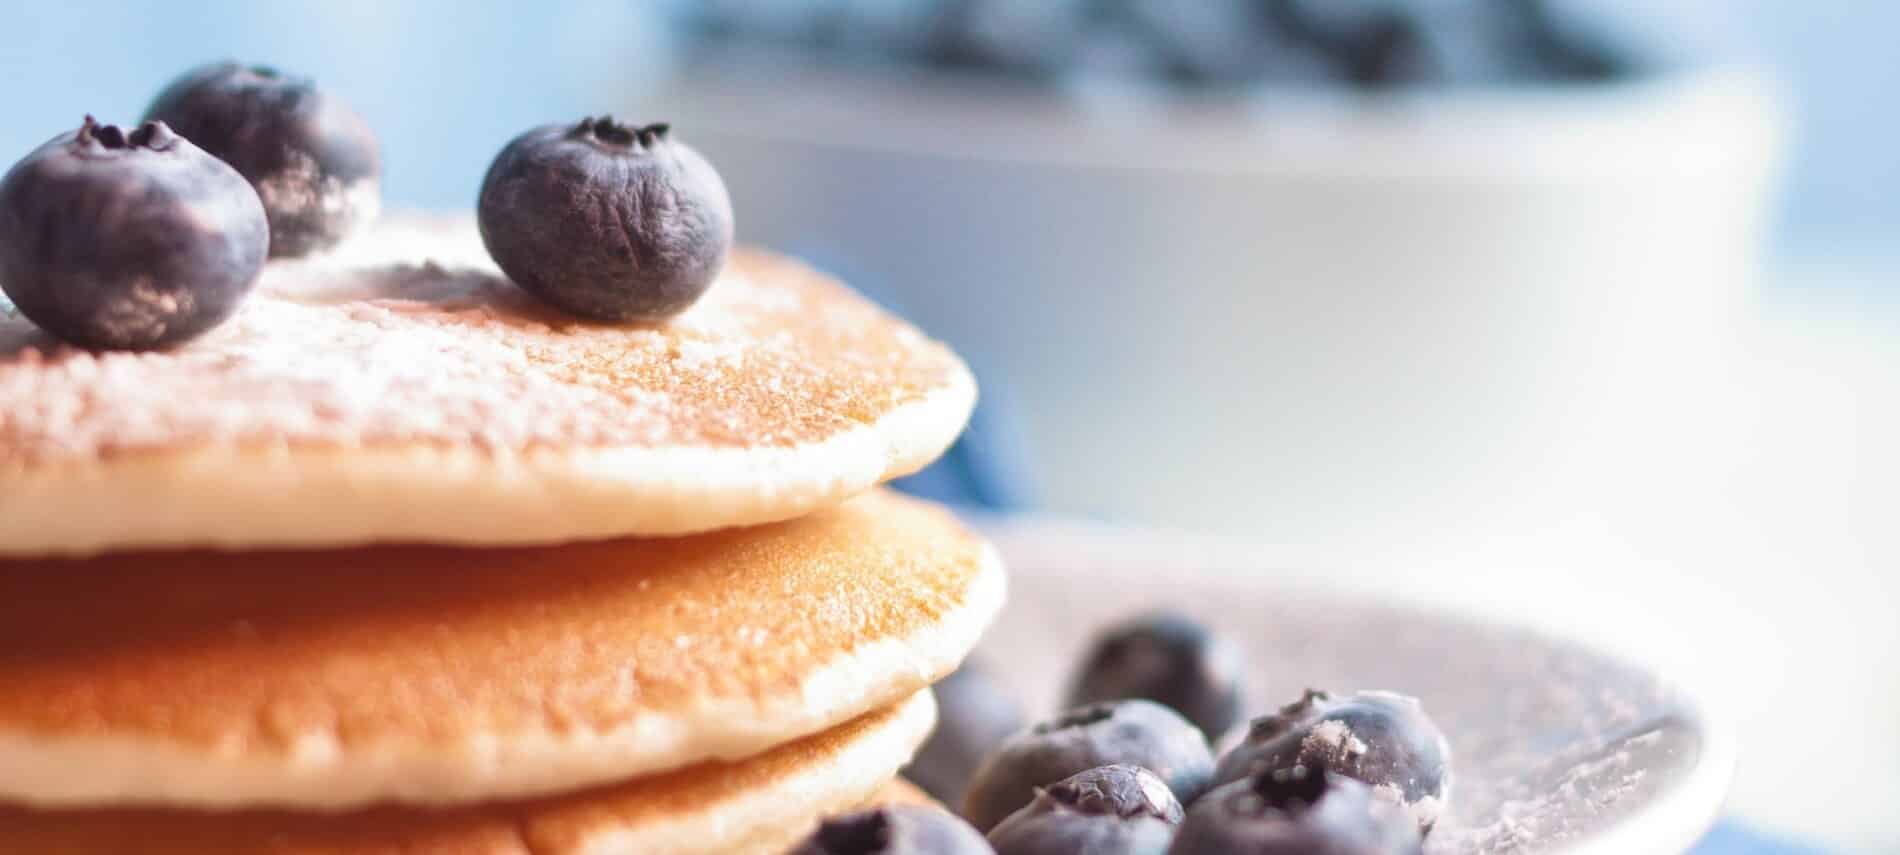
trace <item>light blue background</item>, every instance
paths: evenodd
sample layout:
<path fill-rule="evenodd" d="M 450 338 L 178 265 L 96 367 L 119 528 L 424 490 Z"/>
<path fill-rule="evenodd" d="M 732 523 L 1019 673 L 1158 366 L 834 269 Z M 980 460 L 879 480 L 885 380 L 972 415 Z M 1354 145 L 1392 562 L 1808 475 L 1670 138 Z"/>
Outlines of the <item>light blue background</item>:
<path fill-rule="evenodd" d="M 580 2 L 530 5 L 472 0 L 353 0 L 150 2 L 0 0 L 0 158 L 8 163 L 91 113 L 106 121 L 133 122 L 166 80 L 192 65 L 222 59 L 269 63 L 319 80 L 363 113 L 385 143 L 386 198 L 392 206 L 471 207 L 478 183 L 490 159 L 512 136 L 531 126 L 626 106 L 601 102 L 600 91 L 626 91 L 626 82 L 666 67 L 666 45 L 646 4 L 635 2 Z"/>
<path fill-rule="evenodd" d="M 663 0 L 618 0 L 533 4 L 477 0 L 343 0 L 151 2 L 0 0 L 0 160 L 10 161 L 91 111 L 110 121 L 130 121 L 165 80 L 188 66 L 219 57 L 267 62 L 320 78 L 365 113 L 386 144 L 389 201 L 398 206 L 468 205 L 487 160 L 511 135 L 533 124 L 635 105 L 606 102 L 599 93 L 637 91 L 639 81 L 667 72 L 673 52 L 658 16 L 673 5 Z M 1794 96 L 1797 139 L 1779 234 L 1805 243 L 1838 235 L 1864 246 L 1900 229 L 1900 58 L 1900 4 L 1868 0 L 1598 1 L 1573 7 L 1600 7 L 1648 40 L 1678 43 L 1694 53 L 1763 61 L 1779 69 Z"/>

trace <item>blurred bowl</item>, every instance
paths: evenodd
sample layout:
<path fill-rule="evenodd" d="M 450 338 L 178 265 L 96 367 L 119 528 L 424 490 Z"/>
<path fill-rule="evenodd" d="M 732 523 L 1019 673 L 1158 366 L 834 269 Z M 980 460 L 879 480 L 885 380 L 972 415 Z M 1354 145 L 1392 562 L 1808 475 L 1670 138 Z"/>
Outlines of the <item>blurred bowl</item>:
<path fill-rule="evenodd" d="M 1058 510 L 1270 535 L 1448 513 L 1633 467 L 1704 478 L 1719 456 L 1715 392 L 1726 336 L 1753 272 L 1782 133 L 1775 87 L 1751 72 L 1710 71 L 1615 85 L 1561 89 L 1437 91 L 1383 97 L 1285 92 L 1229 101 L 1118 92 L 1004 90 L 936 76 L 843 76 L 755 69 L 694 73 L 645 98 L 641 113 L 666 117 L 717 164 L 733 191 L 741 238 L 805 254 L 883 298 L 971 357 L 989 388 L 1011 392 L 1047 503 Z"/>

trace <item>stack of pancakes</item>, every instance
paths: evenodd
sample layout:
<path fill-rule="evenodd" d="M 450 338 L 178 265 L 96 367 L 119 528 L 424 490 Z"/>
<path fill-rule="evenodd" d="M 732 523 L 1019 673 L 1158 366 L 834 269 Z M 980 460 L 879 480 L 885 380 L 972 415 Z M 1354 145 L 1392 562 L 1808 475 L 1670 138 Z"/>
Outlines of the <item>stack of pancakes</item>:
<path fill-rule="evenodd" d="M 928 686 L 960 663 L 1001 604 L 1004 582 L 995 553 L 945 511 L 876 487 L 937 457 L 965 423 L 976 391 L 956 355 L 832 281 L 788 260 L 741 250 L 701 303 L 666 324 L 644 327 L 590 325 L 542 308 L 498 276 L 468 221 L 414 219 L 391 222 L 327 258 L 275 264 L 234 320 L 204 339 L 166 354 L 92 354 L 61 348 L 0 307 L 0 852 L 420 852 L 629 853 L 776 851 L 822 816 L 878 798 L 934 723 Z"/>

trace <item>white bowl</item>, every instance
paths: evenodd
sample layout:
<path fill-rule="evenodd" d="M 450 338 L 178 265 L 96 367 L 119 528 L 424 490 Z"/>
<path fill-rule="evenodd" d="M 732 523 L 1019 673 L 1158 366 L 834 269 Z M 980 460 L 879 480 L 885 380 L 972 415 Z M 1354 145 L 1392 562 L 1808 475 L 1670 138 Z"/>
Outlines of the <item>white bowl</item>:
<path fill-rule="evenodd" d="M 1054 509 L 1270 534 L 1408 515 L 1603 473 L 1604 466 L 1667 447 L 1673 469 L 1690 473 L 1704 449 L 1700 391 L 1752 272 L 1781 133 L 1774 89 L 1749 73 L 1712 72 L 1602 88 L 1437 93 L 1377 99 L 1289 94 L 1226 102 L 977 88 L 926 78 L 751 74 L 696 74 L 640 101 L 641 114 L 667 117 L 716 163 L 733 191 L 741 238 L 808 254 L 882 297 L 971 356 L 990 391 L 1006 391 L 1018 404 L 1035 473 Z"/>

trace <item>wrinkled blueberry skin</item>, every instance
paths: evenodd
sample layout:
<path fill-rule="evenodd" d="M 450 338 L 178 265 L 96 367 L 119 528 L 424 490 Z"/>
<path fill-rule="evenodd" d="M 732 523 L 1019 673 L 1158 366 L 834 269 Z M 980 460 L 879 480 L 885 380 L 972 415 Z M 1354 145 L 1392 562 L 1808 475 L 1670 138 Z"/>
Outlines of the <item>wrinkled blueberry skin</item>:
<path fill-rule="evenodd" d="M 962 801 L 964 817 L 985 832 L 1034 799 L 1036 787 L 1047 787 L 1070 776 L 1099 766 L 1125 764 L 1144 767 L 1161 779 L 1179 800 L 1188 804 L 1209 785 L 1214 767 L 1206 739 L 1198 728 L 1167 707 L 1145 700 L 1123 700 L 1079 708 L 1016 734 L 984 759 Z"/>
<path fill-rule="evenodd" d="M 1241 657 L 1232 645 L 1189 617 L 1171 612 L 1144 616 L 1111 628 L 1098 637 L 1083 663 L 1068 699 L 1071 707 L 1124 698 L 1142 698 L 1169 706 L 1198 726 L 1211 742 L 1217 742 L 1241 717 Z"/>
<path fill-rule="evenodd" d="M 913 805 L 888 805 L 833 817 L 824 821 L 817 830 L 790 851 L 791 855 L 991 855 L 992 849 L 978 832 L 960 819 L 940 809 Z"/>
<path fill-rule="evenodd" d="M 271 69 L 224 62 L 193 69 L 165 88 L 147 110 L 147 119 L 163 121 L 202 149 L 231 165 L 255 187 L 270 221 L 272 257 L 299 257 L 333 246 L 374 220 L 380 209 L 380 153 L 377 139 L 363 118 L 306 79 L 283 75 Z"/>
<path fill-rule="evenodd" d="M 115 126 L 95 124 L 89 116 L 81 129 L 58 136 L 25 157 L 0 180 L 0 286 L 22 314 L 46 332 L 71 344 L 98 350 L 142 350 L 173 346 L 202 334 L 229 318 L 254 286 L 269 250 L 268 226 L 256 193 L 235 170 L 158 123 L 148 123 L 128 134 Z"/>
<path fill-rule="evenodd" d="M 1073 852 L 1094 855 L 1164 855 L 1184 814 L 1180 803 L 1156 775 L 1138 766 L 1114 765 L 1083 771 L 1039 792 L 1031 804 L 1013 813 L 987 835 L 999 855 L 1068 855 Z"/>
<path fill-rule="evenodd" d="M 967 660 L 959 669 L 933 687 L 939 710 L 938 725 L 903 775 L 940 801 L 953 805 L 960 800 L 983 757 L 1024 726 L 1025 718 L 1018 702 L 999 685 L 981 663 Z"/>
<path fill-rule="evenodd" d="M 727 190 L 712 166 L 689 147 L 671 140 L 665 124 L 631 128 L 602 117 L 571 126 L 546 125 L 516 138 L 497 156 L 484 181 L 477 206 L 480 231 L 489 253 L 513 282 L 551 304 L 579 317 L 608 322 L 660 321 L 684 311 L 706 291 L 722 267 L 733 240 L 733 216 Z"/>
<path fill-rule="evenodd" d="M 1332 772 L 1378 787 L 1389 787 L 1418 818 L 1421 830 L 1429 831 L 1450 790 L 1449 748 L 1443 735 L 1415 699 L 1387 692 L 1361 692 L 1338 698 L 1310 689 L 1303 698 L 1274 714 L 1253 720 L 1245 740 L 1221 758 L 1214 780 L 1218 786 L 1261 772 L 1287 771 L 1298 765 L 1317 772 Z M 1351 738 L 1343 742 L 1313 736 L 1327 722 L 1337 722 Z"/>
<path fill-rule="evenodd" d="M 1342 776 L 1263 772 L 1253 777 L 1216 787 L 1192 805 L 1176 835 L 1169 855 L 1387 855 L 1416 855 L 1422 851 L 1422 841 L 1412 822 L 1399 807 L 1378 799 L 1366 785 Z"/>

